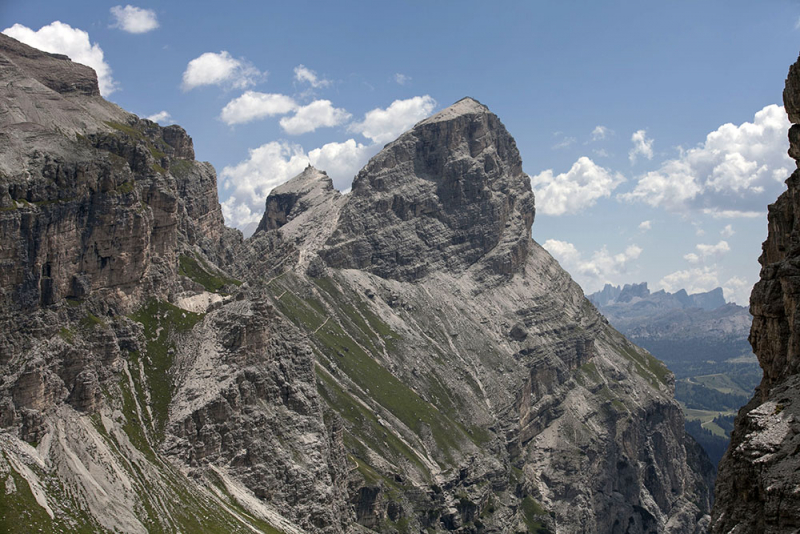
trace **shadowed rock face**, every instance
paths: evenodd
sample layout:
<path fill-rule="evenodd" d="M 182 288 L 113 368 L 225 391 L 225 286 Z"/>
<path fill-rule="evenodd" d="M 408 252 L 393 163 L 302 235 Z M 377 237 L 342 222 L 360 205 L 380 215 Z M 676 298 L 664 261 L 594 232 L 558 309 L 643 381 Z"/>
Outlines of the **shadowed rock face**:
<path fill-rule="evenodd" d="M 763 378 L 755 396 L 738 414 L 729 448 L 720 464 L 716 487 L 712 530 L 716 533 L 742 532 L 793 533 L 800 529 L 800 365 L 800 230 L 800 171 L 796 170 L 786 181 L 788 188 L 768 210 L 768 236 L 762 247 L 760 280 L 752 290 L 750 311 L 753 316 L 750 342 L 764 372 Z M 785 108 L 793 125 L 789 132 L 789 155 L 800 162 L 800 61 L 790 68 L 784 93 Z"/>
<path fill-rule="evenodd" d="M 357 268 L 388 278 L 404 281 L 417 280 L 434 271 L 460 272 L 482 259 L 491 273 L 508 274 L 516 272 L 527 253 L 534 213 L 534 201 L 529 178 L 522 172 L 520 156 L 513 139 L 496 116 L 476 100 L 465 98 L 449 108 L 419 123 L 375 156 L 355 178 L 348 203 L 343 209 L 336 229 L 322 255 L 329 266 L 340 268 Z"/>

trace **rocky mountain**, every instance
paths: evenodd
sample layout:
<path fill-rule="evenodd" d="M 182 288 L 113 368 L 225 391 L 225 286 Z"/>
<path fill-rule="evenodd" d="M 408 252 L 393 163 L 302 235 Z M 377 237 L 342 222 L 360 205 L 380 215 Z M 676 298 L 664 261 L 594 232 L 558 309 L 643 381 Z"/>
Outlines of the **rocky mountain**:
<path fill-rule="evenodd" d="M 665 363 L 680 378 L 722 372 L 721 366 L 742 365 L 755 368 L 755 360 L 747 339 L 752 321 L 748 308 L 725 303 L 721 287 L 708 292 L 689 295 L 683 288 L 674 294 L 661 290 L 651 294 L 646 283 L 615 286 L 607 284 L 603 289 L 587 297 L 610 322 L 617 329 L 635 343 L 647 349 Z"/>
<path fill-rule="evenodd" d="M 213 167 L 195 160 L 190 137 L 178 126 L 163 128 L 100 99 L 94 72 L 59 56 L 39 52 L 0 34 L 0 309 L 0 531 L 20 526 L 43 532 L 407 532 L 424 530 L 464 532 L 702 532 L 708 521 L 712 467 L 696 443 L 686 435 L 671 372 L 608 325 L 556 261 L 529 237 L 535 202 L 514 141 L 497 117 L 475 99 L 465 99 L 416 125 L 374 157 L 355 179 L 351 194 L 339 194 L 325 173 L 311 167 L 270 194 L 261 225 L 250 240 L 223 226 Z"/>
<path fill-rule="evenodd" d="M 655 293 L 651 293 L 646 282 L 636 284 L 626 284 L 622 286 L 614 286 L 606 283 L 603 289 L 587 296 L 592 303 L 599 307 L 604 307 L 622 303 L 634 304 L 641 300 L 647 300 L 651 307 L 667 309 L 679 308 L 683 309 L 692 308 L 697 308 L 705 310 L 712 310 L 723 306 L 727 303 L 724 299 L 722 288 L 716 288 L 710 291 L 697 293 L 689 295 L 684 288 L 672 294 L 662 290 Z"/>
<path fill-rule="evenodd" d="M 796 170 L 786 181 L 788 188 L 768 209 L 768 236 L 762 247 L 760 280 L 753 289 L 750 308 L 753 318 L 750 341 L 763 371 L 763 378 L 752 400 L 740 410 L 736 419 L 730 445 L 721 463 L 715 493 L 712 533 L 743 532 L 786 533 L 800 530 L 800 413 L 800 329 L 797 324 L 798 300 L 797 270 L 800 253 L 800 170 Z M 800 60 L 790 68 L 784 93 L 784 106 L 793 125 L 789 131 L 789 155 L 800 163 Z"/>

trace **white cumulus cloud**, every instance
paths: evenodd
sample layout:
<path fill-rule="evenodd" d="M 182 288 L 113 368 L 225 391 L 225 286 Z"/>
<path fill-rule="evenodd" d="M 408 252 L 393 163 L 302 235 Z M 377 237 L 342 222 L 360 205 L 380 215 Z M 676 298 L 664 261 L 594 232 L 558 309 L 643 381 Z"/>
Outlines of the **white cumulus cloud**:
<path fill-rule="evenodd" d="M 233 57 L 225 50 L 218 53 L 207 52 L 189 62 L 183 74 L 182 89 L 186 91 L 205 85 L 224 85 L 240 89 L 254 85 L 257 79 L 264 75 L 259 70 L 243 59 L 237 59 Z"/>
<path fill-rule="evenodd" d="M 229 224 L 240 226 L 259 221 L 263 213 L 265 200 L 271 189 L 298 174 L 308 165 L 309 159 L 299 145 L 282 142 L 270 142 L 248 151 L 248 158 L 236 165 L 224 167 L 220 173 L 224 190 L 230 192 L 231 197 L 222 204 L 223 213 Z"/>
<path fill-rule="evenodd" d="M 705 208 L 701 211 L 705 214 L 710 216 L 715 219 L 747 218 L 751 218 L 766 217 L 767 212 L 765 211 L 730 210 L 715 208 Z"/>
<path fill-rule="evenodd" d="M 377 108 L 366 113 L 363 121 L 351 124 L 349 130 L 360 134 L 376 143 L 386 143 L 395 139 L 413 125 L 429 116 L 436 106 L 436 101 L 431 97 L 427 95 L 414 97 L 404 100 L 396 100 L 385 109 Z"/>
<path fill-rule="evenodd" d="M 160 124 L 171 124 L 174 122 L 169 112 L 163 110 L 159 112 L 148 116 L 145 118 L 147 119 Z"/>
<path fill-rule="evenodd" d="M 352 115 L 342 108 L 335 108 L 329 100 L 317 100 L 307 105 L 298 108 L 293 116 L 289 117 L 285 117 L 280 120 L 280 125 L 287 134 L 294 135 L 298 135 L 309 132 L 312 132 L 321 127 L 330 127 L 342 124 L 348 120 Z"/>
<path fill-rule="evenodd" d="M 320 88 L 329 86 L 332 82 L 327 79 L 319 77 L 316 72 L 308 68 L 301 64 L 294 68 L 295 80 L 302 83 L 307 83 L 314 88 Z"/>
<path fill-rule="evenodd" d="M 755 114 L 753 122 L 745 122 L 738 126 L 729 123 L 708 134 L 705 141 L 694 148 L 680 152 L 679 157 L 665 161 L 658 170 L 641 175 L 633 191 L 619 196 L 624 200 L 644 203 L 674 211 L 697 209 L 714 218 L 759 217 L 764 213 L 756 209 L 775 198 L 795 164 L 787 155 L 787 131 L 790 125 L 783 108 L 770 104 Z"/>
<path fill-rule="evenodd" d="M 749 305 L 749 298 L 754 284 L 741 277 L 734 276 L 723 284 L 723 293 L 726 299 L 734 302 L 740 305 L 747 306 Z"/>
<path fill-rule="evenodd" d="M 536 197 L 537 211 L 544 214 L 556 216 L 577 213 L 586 208 L 593 206 L 600 197 L 609 197 L 612 191 L 625 180 L 621 174 L 612 172 L 595 164 L 589 157 L 581 157 L 573 165 L 568 172 L 555 175 L 551 168 L 531 178 L 531 183 Z"/>
<path fill-rule="evenodd" d="M 404 85 L 409 82 L 413 79 L 411 77 L 401 73 L 396 73 L 394 76 L 395 82 L 400 85 Z"/>
<path fill-rule="evenodd" d="M 633 147 L 629 152 L 629 158 L 631 163 L 635 163 L 639 155 L 642 156 L 649 160 L 653 159 L 653 146 L 654 140 L 646 136 L 646 130 L 638 130 L 632 134 L 631 141 L 633 143 Z"/>
<path fill-rule="evenodd" d="M 106 97 L 113 93 L 117 88 L 117 84 L 113 78 L 110 66 L 105 62 L 103 51 L 97 43 L 92 44 L 87 32 L 58 21 L 54 22 L 35 31 L 21 24 L 15 24 L 11 27 L 4 29 L 3 33 L 33 47 L 47 52 L 67 55 L 71 60 L 88 66 L 94 69 L 97 75 L 100 93 Z"/>
<path fill-rule="evenodd" d="M 239 97 L 229 102 L 223 109 L 220 116 L 221 120 L 229 125 L 245 123 L 271 116 L 286 114 L 297 109 L 298 105 L 291 97 L 280 94 L 273 94 L 251 91 L 247 91 Z"/>
<path fill-rule="evenodd" d="M 730 246 L 726 241 L 722 240 L 715 244 L 698 244 L 695 246 L 697 253 L 689 253 L 683 256 L 690 263 L 697 264 L 710 258 L 717 259 L 730 251 Z"/>
<path fill-rule="evenodd" d="M 333 181 L 336 188 L 342 190 L 349 187 L 355 175 L 379 149 L 379 145 L 366 145 L 356 142 L 353 138 L 340 143 L 335 142 L 326 144 L 321 147 L 309 151 L 308 156 L 311 163 L 314 167 L 326 171 Z"/>
<path fill-rule="evenodd" d="M 609 128 L 601 125 L 597 125 L 591 133 L 592 137 L 592 141 L 597 141 L 605 139 L 610 133 Z"/>
<path fill-rule="evenodd" d="M 111 27 L 120 29 L 127 32 L 137 34 L 149 32 L 159 27 L 159 25 L 156 14 L 153 10 L 141 8 L 129 5 L 123 7 L 119 5 L 111 8 L 110 11 L 116 21 Z"/>
<path fill-rule="evenodd" d="M 552 146 L 552 149 L 556 150 L 566 148 L 572 145 L 576 142 L 576 137 L 563 136 L 561 140 Z"/>
<path fill-rule="evenodd" d="M 696 248 L 702 257 L 715 256 L 721 256 L 730 251 L 730 246 L 726 241 L 722 240 L 716 244 L 697 244 Z"/>
<path fill-rule="evenodd" d="M 718 287 L 722 287 L 724 297 L 727 301 L 736 303 L 740 305 L 748 305 L 750 292 L 753 284 L 745 279 L 737 276 L 730 277 L 725 283 L 720 283 L 720 272 L 717 265 L 712 265 L 676 271 L 665 276 L 658 282 L 657 287 L 671 293 L 684 289 L 690 294 L 710 291 Z"/>
<path fill-rule="evenodd" d="M 727 224 L 720 233 L 722 237 L 723 237 L 727 238 L 732 236 L 736 233 L 735 232 L 731 224 Z"/>
<path fill-rule="evenodd" d="M 652 222 L 649 220 L 645 220 L 640 223 L 638 227 L 641 231 L 647 231 L 651 229 L 652 227 Z"/>
<path fill-rule="evenodd" d="M 605 246 L 593 252 L 590 258 L 585 258 L 581 252 L 571 243 L 553 239 L 548 239 L 543 245 L 573 277 L 582 287 L 586 293 L 590 293 L 602 288 L 605 283 L 619 283 L 618 277 L 626 273 L 630 264 L 640 256 L 643 250 L 635 244 L 629 246 L 622 252 L 614 254 L 610 253 Z"/>

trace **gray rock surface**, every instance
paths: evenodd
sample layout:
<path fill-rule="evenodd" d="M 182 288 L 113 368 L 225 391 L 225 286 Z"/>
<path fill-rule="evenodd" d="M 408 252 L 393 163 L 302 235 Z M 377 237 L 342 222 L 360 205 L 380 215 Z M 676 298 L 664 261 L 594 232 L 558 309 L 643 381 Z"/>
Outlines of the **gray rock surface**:
<path fill-rule="evenodd" d="M 514 140 L 496 116 L 474 99 L 465 98 L 443 111 L 423 121 L 388 145 L 355 177 L 349 199 L 339 218 L 338 225 L 323 253 L 326 262 L 336 268 L 355 268 L 403 281 L 414 281 L 436 270 L 462 272 L 481 258 L 489 272 L 507 275 L 517 273 L 527 254 L 534 214 L 534 201 L 529 180 L 522 170 L 521 159 Z"/>
<path fill-rule="evenodd" d="M 530 238 L 534 199 L 512 137 L 487 107 L 467 98 L 422 122 L 378 153 L 358 176 L 349 195 L 338 194 L 324 173 L 311 167 L 270 194 L 261 228 L 249 241 L 223 226 L 212 166 L 195 161 L 190 137 L 181 129 L 138 119 L 99 99 L 91 72 L 65 59 L 39 53 L 0 34 L 1 75 L 27 85 L 17 92 L 0 77 L 14 110 L 0 126 L 0 243 L 0 444 L 0 494 L 6 503 L 0 529 L 24 523 L 42 531 L 321 532 L 413 531 L 504 532 L 702 532 L 708 519 L 711 466 L 684 430 L 680 408 L 672 398 L 673 378 L 663 365 L 610 327 L 557 262 Z"/>
<path fill-rule="evenodd" d="M 786 181 L 788 188 L 768 210 L 768 236 L 762 247 L 760 279 L 752 290 L 750 310 L 754 318 L 749 340 L 765 374 L 754 398 L 738 412 L 729 448 L 720 465 L 715 492 L 712 533 L 758 532 L 771 533 L 797 532 L 800 527 L 800 435 L 800 355 L 800 327 L 797 314 L 800 309 L 798 274 L 800 247 L 800 171 L 796 170 Z M 790 155 L 799 161 L 800 86 L 798 82 L 799 61 L 790 68 L 784 93 L 785 108 L 793 125 L 789 131 Z"/>

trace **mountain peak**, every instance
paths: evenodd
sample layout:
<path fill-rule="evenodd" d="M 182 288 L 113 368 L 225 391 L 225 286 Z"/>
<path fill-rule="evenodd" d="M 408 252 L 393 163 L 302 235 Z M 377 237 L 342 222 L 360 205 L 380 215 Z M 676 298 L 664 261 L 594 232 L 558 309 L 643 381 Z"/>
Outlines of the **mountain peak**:
<path fill-rule="evenodd" d="M 462 115 L 487 114 L 492 112 L 488 108 L 472 97 L 465 97 L 450 106 L 428 118 L 418 124 L 428 124 L 436 122 L 451 120 Z"/>
<path fill-rule="evenodd" d="M 340 196 L 339 192 L 334 189 L 331 178 L 323 171 L 317 169 L 309 164 L 302 172 L 284 183 L 272 189 L 267 198 L 265 212 L 255 233 L 280 228 L 309 209 L 324 203 L 327 199 Z"/>
<path fill-rule="evenodd" d="M 92 68 L 72 61 L 65 55 L 47 53 L 22 43 L 4 34 L 0 34 L 0 84 L 4 89 L 4 96 L 0 101 L 0 128 L 23 123 L 36 123 L 38 127 L 61 135 L 67 133 L 84 135 L 100 131 L 113 131 L 108 122 L 125 124 L 131 115 L 101 97 L 96 74 Z"/>
<path fill-rule="evenodd" d="M 413 127 L 377 154 L 354 179 L 352 192 L 323 254 L 328 264 L 334 267 L 363 269 L 387 278 L 402 280 L 416 280 L 433 271 L 442 270 L 458 273 L 480 261 L 495 274 L 512 274 L 526 257 L 535 210 L 530 178 L 522 171 L 521 159 L 514 140 L 497 117 L 475 99 L 465 98 Z"/>

